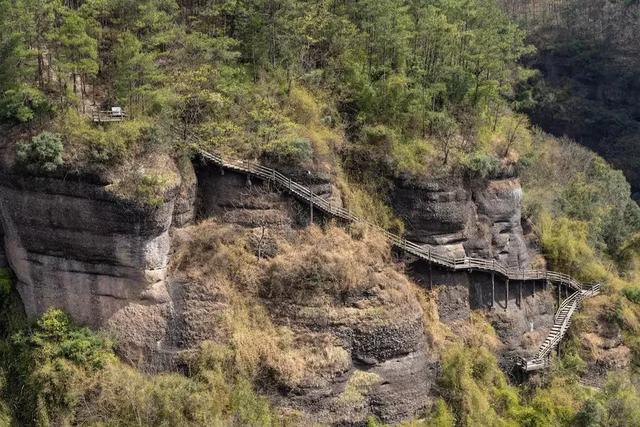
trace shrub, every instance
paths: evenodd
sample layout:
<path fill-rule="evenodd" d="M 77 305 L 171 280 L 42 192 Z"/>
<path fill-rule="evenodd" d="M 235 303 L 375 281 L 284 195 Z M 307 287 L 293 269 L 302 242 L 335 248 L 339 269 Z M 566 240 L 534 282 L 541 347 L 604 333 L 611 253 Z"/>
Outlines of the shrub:
<path fill-rule="evenodd" d="M 449 408 L 446 403 L 442 398 L 437 399 L 432 412 L 429 416 L 426 425 L 436 427 L 453 427 L 455 424 L 455 418 L 452 412 Z"/>
<path fill-rule="evenodd" d="M 401 235 L 404 231 L 404 225 L 402 221 L 394 215 L 393 209 L 386 204 L 379 194 L 372 191 L 368 191 L 363 186 L 350 182 L 348 182 L 344 179 L 339 179 L 338 184 L 346 208 L 353 212 L 357 216 L 367 220 L 385 229 L 393 231 Z"/>
<path fill-rule="evenodd" d="M 190 363 L 191 377 L 175 374 L 146 375 L 131 367 L 117 361 L 112 351 L 111 343 L 88 330 L 77 326 L 61 310 L 50 310 L 31 328 L 18 333 L 6 345 L 0 340 L 0 398 L 5 390 L 11 390 L 11 394 L 6 394 L 17 418 L 17 425 L 135 425 L 144 426 L 167 425 L 192 426 L 213 425 L 249 425 L 262 426 L 279 425 L 279 420 L 272 411 L 267 399 L 256 393 L 249 378 L 234 368 L 233 348 L 226 346 L 205 345 L 194 357 L 197 363 Z M 0 399 L 0 424 L 8 417 L 8 412 Z M 6 385 L 3 379 L 3 368 L 7 374 Z M 262 332 L 256 328 L 256 338 Z"/>
<path fill-rule="evenodd" d="M 4 118 L 22 123 L 26 123 L 31 121 L 38 117 L 51 111 L 51 106 L 46 96 L 38 89 L 27 84 L 23 84 L 18 87 L 5 91 L 0 98 L 0 118 Z"/>
<path fill-rule="evenodd" d="M 111 351 L 112 343 L 93 334 L 89 329 L 75 326 L 67 314 L 58 309 L 49 309 L 37 322 L 34 328 L 27 332 L 19 333 L 12 338 L 13 343 L 20 352 L 29 353 L 36 368 L 40 365 L 48 363 L 51 359 L 62 358 L 86 368 L 95 369 L 101 368 L 112 359 Z"/>
<path fill-rule="evenodd" d="M 496 173 L 499 168 L 499 163 L 498 159 L 488 154 L 480 152 L 475 152 L 464 159 L 463 164 L 469 172 L 470 171 L 473 175 L 483 178 L 486 178 Z"/>
<path fill-rule="evenodd" d="M 146 205 L 153 207 L 159 206 L 164 202 L 166 187 L 170 180 L 166 176 L 155 174 L 145 174 L 136 179 L 135 184 L 134 197 L 139 201 Z"/>
<path fill-rule="evenodd" d="M 631 287 L 623 289 L 623 293 L 626 298 L 630 301 L 637 304 L 640 304 L 640 287 Z"/>
<path fill-rule="evenodd" d="M 59 135 L 48 132 L 44 132 L 32 138 L 31 142 L 18 144 L 16 155 L 17 163 L 32 172 L 54 172 L 57 168 L 63 164 L 63 156 L 64 147 L 61 139 Z"/>
<path fill-rule="evenodd" d="M 391 154 L 394 162 L 394 170 L 398 173 L 407 172 L 414 175 L 425 174 L 430 171 L 427 170 L 429 159 L 435 157 L 434 148 L 430 143 L 425 140 L 416 140 L 394 143 Z"/>
<path fill-rule="evenodd" d="M 311 160 L 313 156 L 313 150 L 311 142 L 308 138 L 303 137 L 293 134 L 286 134 L 277 137 L 262 145 L 263 154 L 269 159 L 278 163 L 291 164 L 300 164 Z"/>
<path fill-rule="evenodd" d="M 320 108 L 316 100 L 312 94 L 304 88 L 299 86 L 295 86 L 291 89 L 287 102 L 292 110 L 292 114 L 298 123 L 306 125 L 319 121 L 320 113 Z"/>
<path fill-rule="evenodd" d="M 32 328 L 14 334 L 9 342 L 10 346 L 3 360 L 8 376 L 9 388 L 23 391 L 7 396 L 12 399 L 12 407 L 21 409 L 15 413 L 26 424 L 63 424 L 78 401 L 78 392 L 88 373 L 102 369 L 109 362 L 114 360 L 111 343 L 95 335 L 89 329 L 76 327 L 62 311 L 53 309 L 45 313 Z"/>
<path fill-rule="evenodd" d="M 0 366 L 0 426 L 7 427 L 13 425 L 11 422 L 11 415 L 10 410 L 8 406 L 4 400 L 2 391 L 6 388 L 6 381 L 3 370 Z M 0 355 L 2 355 L 2 351 L 0 349 Z"/>
<path fill-rule="evenodd" d="M 582 427 L 592 427 L 605 425 L 607 417 L 606 409 L 596 398 L 590 398 L 585 403 L 580 411 L 576 416 L 575 421 L 575 425 Z"/>
<path fill-rule="evenodd" d="M 371 389 L 382 381 L 382 379 L 378 374 L 359 370 L 355 370 L 350 376 L 343 391 L 338 398 L 339 402 L 342 404 L 350 406 L 364 404 L 366 398 Z"/>
<path fill-rule="evenodd" d="M 590 281 L 601 281 L 607 277 L 607 270 L 597 257 L 595 252 L 589 241 L 588 224 L 583 221 L 574 220 L 566 217 L 552 218 L 548 213 L 542 213 L 538 221 L 538 232 L 545 255 L 555 268 L 574 275 L 583 280 Z"/>

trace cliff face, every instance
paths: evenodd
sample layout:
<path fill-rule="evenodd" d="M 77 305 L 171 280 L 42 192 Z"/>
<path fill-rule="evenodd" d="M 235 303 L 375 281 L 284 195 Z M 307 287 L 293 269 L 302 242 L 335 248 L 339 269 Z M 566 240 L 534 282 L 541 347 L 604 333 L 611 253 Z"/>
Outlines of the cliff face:
<path fill-rule="evenodd" d="M 309 223 L 309 207 L 259 181 L 204 165 L 193 170 L 190 164 L 181 171 L 182 182 L 158 208 L 144 208 L 113 196 L 103 185 L 59 179 L 4 175 L 0 185 L 0 210 L 8 260 L 18 279 L 18 288 L 29 316 L 36 316 L 51 306 L 65 308 L 78 322 L 109 331 L 116 339 L 121 357 L 146 370 L 176 369 L 180 354 L 207 340 L 223 341 L 226 331 L 220 317 L 232 309 L 233 298 L 219 281 L 188 277 L 181 268 L 167 269 L 172 253 L 199 234 L 199 228 L 187 226 L 194 218 L 214 218 L 218 224 L 232 225 L 248 235 L 248 244 L 259 260 L 279 256 L 278 241 L 289 239 Z M 430 349 L 423 325 L 423 311 L 405 276 L 379 265 L 368 265 L 368 253 L 349 263 L 350 267 L 364 265 L 367 277 L 357 288 L 336 296 L 328 289 L 297 291 L 307 285 L 306 278 L 282 294 L 261 289 L 256 296 L 275 324 L 291 329 L 295 341 L 316 356 L 326 360 L 297 379 L 294 385 L 286 381 L 277 385 L 272 394 L 281 406 L 304 411 L 313 419 L 339 424 L 364 423 L 371 414 L 391 423 L 415 415 L 432 397 L 438 368 L 437 354 Z M 521 191 L 517 179 L 471 183 L 461 179 L 418 184 L 401 182 L 392 200 L 397 213 L 405 219 L 411 240 L 440 245 L 441 251 L 493 258 L 518 266 L 528 261 L 520 224 Z M 542 339 L 554 312 L 547 297 L 529 295 L 527 289 L 521 307 L 515 307 L 516 292 L 511 293 L 508 308 L 497 305 L 490 316 L 509 353 L 525 353 Z M 469 318 L 471 309 L 486 309 L 491 298 L 487 276 L 441 273 L 432 281 L 438 288 L 438 310 L 441 320 L 451 323 Z M 315 193 L 338 202 L 341 198 L 329 179 L 308 173 L 303 178 Z M 425 287 L 429 285 L 424 264 L 409 265 L 410 274 Z M 203 266 L 216 256 L 214 248 L 206 244 L 193 250 L 212 252 L 200 261 Z M 322 221 L 322 213 L 314 212 L 314 219 Z M 527 336 L 534 321 L 534 337 Z M 504 293 L 498 282 L 495 294 Z"/>
<path fill-rule="evenodd" d="M 497 260 L 505 264 L 524 267 L 529 263 L 529 256 L 522 230 L 521 219 L 522 190 L 518 178 L 490 180 L 469 180 L 459 175 L 440 179 L 402 179 L 397 182 L 392 197 L 392 205 L 397 215 L 404 220 L 407 231 L 407 238 L 417 243 L 423 243 L 438 246 L 438 250 L 449 255 L 458 257 L 466 255 Z"/>
<path fill-rule="evenodd" d="M 265 258 L 249 257 L 242 266 L 230 268 L 235 281 L 228 281 L 227 260 L 218 254 L 233 252 L 236 259 L 248 250 L 257 251 L 251 240 L 256 230 L 249 227 L 223 225 L 213 220 L 176 231 L 174 240 L 176 253 L 171 290 L 173 306 L 170 336 L 166 342 L 166 349 L 176 352 L 193 347 L 206 340 L 221 342 L 233 341 L 240 347 L 247 331 L 236 332 L 237 328 L 258 328 L 250 323 L 259 315 L 242 316 L 242 327 L 233 319 L 246 307 L 267 312 L 269 320 L 249 345 L 257 349 L 269 347 L 268 340 L 274 324 L 280 337 L 289 337 L 278 345 L 276 360 L 267 355 L 268 377 L 263 379 L 263 385 L 280 407 L 302 412 L 305 418 L 304 425 L 320 422 L 341 425 L 364 425 L 368 417 L 374 416 L 388 422 L 395 422 L 413 416 L 429 402 L 436 377 L 437 353 L 430 349 L 425 332 L 423 310 L 417 299 L 414 286 L 391 264 L 383 239 L 354 239 L 341 229 L 331 228 L 327 231 L 283 228 L 270 230 L 274 250 Z"/>
<path fill-rule="evenodd" d="M 470 272 L 451 272 L 435 269 L 430 272 L 428 266 L 423 262 L 410 259 L 407 262 L 407 274 L 419 285 L 429 289 L 431 283 L 437 295 L 437 308 L 440 321 L 454 326 L 470 318 L 472 310 L 482 310 L 493 327 L 502 344 L 499 352 L 502 357 L 501 363 L 508 368 L 512 367 L 511 356 L 532 357 L 546 337 L 554 321 L 555 311 L 555 289 L 547 286 L 541 281 L 534 284 L 530 282 L 510 281 L 508 288 L 505 280 L 499 276 L 494 277 L 493 287 L 490 274 L 478 271 Z"/>
<path fill-rule="evenodd" d="M 244 175 L 206 166 L 195 168 L 198 179 L 198 191 L 196 208 L 199 218 L 215 217 L 225 222 L 244 226 L 278 228 L 283 226 L 304 225 L 309 224 L 310 208 L 294 200 L 290 195 L 256 179 L 251 180 Z M 330 177 L 322 175 L 309 173 L 301 176 L 292 176 L 293 179 L 311 189 L 315 194 L 328 200 L 337 205 L 341 205 L 340 193 L 332 182 Z M 321 214 L 317 209 L 314 214 L 317 220 Z"/>
<path fill-rule="evenodd" d="M 47 307 L 56 306 L 70 310 L 79 321 L 94 326 L 100 326 L 131 300 L 156 300 L 165 279 L 167 258 L 170 241 L 168 233 L 173 207 L 173 201 L 152 210 L 145 210 L 119 201 L 98 186 L 52 179 L 13 176 L 3 181 L 0 187 L 0 203 L 2 207 L 2 222 L 5 235 L 5 247 L 10 264 L 18 280 L 18 287 L 28 315 L 40 315 Z"/>
<path fill-rule="evenodd" d="M 567 39 L 575 42 L 575 38 L 561 35 L 550 50 L 544 41 L 538 42 L 540 49 L 530 65 L 540 71 L 540 79 L 534 86 L 535 94 L 539 101 L 529 113 L 534 123 L 553 135 L 569 137 L 595 151 L 613 165 L 623 171 L 632 188 L 634 200 L 640 200 L 640 173 L 637 164 L 640 153 L 640 109 L 637 100 L 640 95 L 640 82 L 636 70 L 638 66 L 638 55 L 610 46 L 608 39 L 606 48 L 602 44 L 586 41 L 591 48 L 586 50 L 587 56 L 574 54 L 570 46 L 563 46 Z M 613 28 L 628 28 L 623 25 L 606 26 L 608 32 Z M 637 42 L 627 46 L 637 46 Z"/>
<path fill-rule="evenodd" d="M 40 178 L 6 174 L 0 182 L 0 210 L 7 259 L 17 279 L 17 287 L 28 316 L 38 316 L 50 307 L 59 307 L 70 313 L 77 321 L 95 328 L 104 328 L 112 330 L 121 344 L 122 354 L 131 361 L 137 361 L 158 335 L 169 300 L 165 286 L 166 272 L 170 242 L 169 230 L 174 209 L 174 197 L 156 208 L 144 208 L 113 196 L 102 185 L 52 178 Z"/>
<path fill-rule="evenodd" d="M 6 268 L 8 265 L 5 252 L 4 245 L 4 232 L 3 230 L 1 220 L 0 223 L 0 268 Z"/>

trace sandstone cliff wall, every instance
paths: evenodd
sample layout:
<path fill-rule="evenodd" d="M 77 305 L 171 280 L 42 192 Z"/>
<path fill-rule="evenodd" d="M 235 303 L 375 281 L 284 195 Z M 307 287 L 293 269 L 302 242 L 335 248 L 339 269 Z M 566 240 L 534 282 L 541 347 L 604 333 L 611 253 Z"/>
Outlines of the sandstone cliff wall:
<path fill-rule="evenodd" d="M 0 184 L 0 211 L 7 258 L 18 279 L 18 288 L 29 316 L 35 316 L 52 306 L 63 308 L 81 323 L 110 331 L 117 340 L 120 355 L 140 368 L 151 370 L 175 368 L 180 352 L 192 348 L 205 340 L 216 340 L 221 326 L 215 322 L 230 303 L 218 287 L 184 280 L 179 274 L 168 273 L 167 266 L 171 256 L 172 228 L 188 225 L 194 218 L 210 218 L 248 230 L 257 238 L 249 241 L 262 256 L 270 256 L 277 251 L 272 234 L 285 235 L 309 223 L 309 207 L 263 182 L 238 174 L 196 164 L 195 174 L 190 165 L 182 173 L 184 179 L 161 206 L 146 209 L 113 196 L 100 184 L 59 179 L 3 175 Z M 349 302 L 319 306 L 311 301 L 263 298 L 273 321 L 294 329 L 298 338 L 328 336 L 347 352 L 349 363 L 336 371 L 326 372 L 301 384 L 298 389 L 280 395 L 283 405 L 305 410 L 314 417 L 336 423 L 364 422 L 369 414 L 390 422 L 413 416 L 432 396 L 438 368 L 436 356 L 429 350 L 422 324 L 422 310 L 413 296 L 402 303 L 390 303 L 384 290 L 375 288 Z M 476 183 L 464 181 L 400 184 L 394 196 L 394 208 L 407 224 L 410 240 L 439 245 L 444 252 L 495 258 L 515 266 L 528 262 L 520 220 L 521 191 L 516 178 Z M 553 321 L 553 300 L 525 289 L 521 308 L 515 305 L 516 292 L 511 292 L 508 307 L 497 306 L 488 314 L 505 345 L 504 355 L 530 353 Z M 490 281 L 486 275 L 432 271 L 432 283 L 438 287 L 439 318 L 451 324 L 468 318 L 472 309 L 488 308 Z M 329 178 L 308 174 L 302 178 L 319 195 L 339 201 L 339 194 Z M 376 379 L 356 400 L 349 400 L 353 374 L 361 371 Z M 409 263 L 409 274 L 424 286 L 428 286 L 425 263 Z M 383 321 L 367 319 L 367 312 L 396 313 Z M 503 287 L 496 283 L 496 299 L 502 303 Z M 342 321 L 327 316 L 343 312 Z"/>
<path fill-rule="evenodd" d="M 490 274 L 478 271 L 472 272 L 453 272 L 432 268 L 430 273 L 427 263 L 409 258 L 407 266 L 407 274 L 417 283 L 426 288 L 433 287 L 437 293 L 438 314 L 441 321 L 453 325 L 470 317 L 472 310 L 482 310 L 494 328 L 503 345 L 500 351 L 503 366 L 510 368 L 513 364 L 512 356 L 530 357 L 536 352 L 554 323 L 556 287 L 547 286 L 541 281 L 535 283 L 510 280 L 507 290 L 507 282 L 498 275 L 494 276 L 493 285 Z"/>
<path fill-rule="evenodd" d="M 299 373 L 293 378 L 277 373 L 262 382 L 278 406 L 302 412 L 305 417 L 304 426 L 321 422 L 333 425 L 365 425 L 368 417 L 375 416 L 387 422 L 396 422 L 413 416 L 426 406 L 433 397 L 432 387 L 437 377 L 437 352 L 431 348 L 425 333 L 423 310 L 417 299 L 414 286 L 390 262 L 381 262 L 379 253 L 373 253 L 341 231 L 332 231 L 334 239 L 324 236 L 317 230 L 312 234 L 317 239 L 299 238 L 305 231 L 283 227 L 271 230 L 271 236 L 275 238 L 274 251 L 261 261 L 251 260 L 247 269 L 257 261 L 260 278 L 250 286 L 241 279 L 234 285 L 215 275 L 226 264 L 214 261 L 207 267 L 200 267 L 203 260 L 215 259 L 219 249 L 214 246 L 202 248 L 200 255 L 185 257 L 201 236 L 216 236 L 216 229 L 233 227 L 233 236 L 244 244 L 254 231 L 252 227 L 223 225 L 216 221 L 207 221 L 175 231 L 176 264 L 172 264 L 174 279 L 169 286 L 173 304 L 169 337 L 161 344 L 168 354 L 191 348 L 206 340 L 225 342 L 230 322 L 221 319 L 233 318 L 239 297 L 251 299 L 251 307 L 264 309 L 273 323 L 292 341 L 297 351 L 303 351 L 306 356 L 283 371 Z M 313 271 L 325 268 L 314 256 L 317 245 L 322 245 L 320 250 L 331 271 L 340 275 L 336 265 L 349 265 L 358 250 L 371 255 L 358 263 L 359 282 L 344 288 L 339 279 L 295 280 L 282 285 L 281 280 L 303 269 Z M 279 272 L 274 280 L 271 275 L 272 268 Z M 214 237 L 204 241 L 219 241 Z"/>
<path fill-rule="evenodd" d="M 102 185 L 83 181 L 4 174 L 0 180 L 0 214 L 7 260 L 17 279 L 16 285 L 28 316 L 35 317 L 52 307 L 64 309 L 77 321 L 85 325 L 110 330 L 119 344 L 121 354 L 132 363 L 143 363 L 149 350 L 164 333 L 164 315 L 169 307 L 169 297 L 166 288 L 167 265 L 171 239 L 169 234 L 176 198 L 173 193 L 166 202 L 155 208 L 146 208 L 114 196 Z"/>
<path fill-rule="evenodd" d="M 487 180 L 466 178 L 462 176 L 452 176 L 447 178 L 433 179 L 420 179 L 406 178 L 398 180 L 392 196 L 392 205 L 396 213 L 405 223 L 408 239 L 418 243 L 437 245 L 442 253 L 458 257 L 466 255 L 490 259 L 495 259 L 511 266 L 525 267 L 530 261 L 521 223 L 522 190 L 518 178 L 512 178 Z"/>

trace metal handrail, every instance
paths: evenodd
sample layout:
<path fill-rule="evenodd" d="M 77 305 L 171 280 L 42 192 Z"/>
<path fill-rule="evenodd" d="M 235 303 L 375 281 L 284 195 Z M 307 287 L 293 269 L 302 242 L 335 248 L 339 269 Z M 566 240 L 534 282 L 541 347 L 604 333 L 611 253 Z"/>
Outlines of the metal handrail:
<path fill-rule="evenodd" d="M 315 194 L 308 188 L 292 180 L 274 169 L 251 162 L 223 157 L 221 155 L 208 152 L 197 146 L 196 150 L 205 158 L 222 167 L 253 175 L 276 184 L 315 207 L 335 217 L 351 222 L 362 223 L 380 232 L 395 246 L 423 260 L 455 270 L 482 270 L 500 274 L 508 279 L 521 281 L 542 280 L 564 284 L 576 291 L 558 306 L 552 329 L 533 359 L 528 360 L 522 359 L 521 363 L 525 369 L 539 369 L 548 365 L 548 355 L 564 336 L 570 324 L 573 313 L 584 298 L 599 294 L 601 284 L 596 284 L 589 287 L 565 273 L 546 270 L 513 268 L 504 265 L 498 261 L 466 256 L 457 258 L 439 254 L 432 245 L 419 245 L 357 216 L 342 206 L 333 205 L 327 200 Z"/>
<path fill-rule="evenodd" d="M 352 222 L 364 223 L 380 231 L 396 246 L 427 261 L 445 265 L 456 270 L 467 270 L 471 268 L 496 272 L 512 280 L 520 280 L 525 281 L 546 279 L 552 282 L 561 282 L 576 290 L 580 290 L 584 287 L 579 281 L 564 273 L 542 270 L 512 268 L 504 265 L 498 261 L 466 256 L 458 258 L 438 254 L 433 246 L 425 244 L 419 245 L 356 216 L 348 210 L 340 206 L 333 205 L 325 199 L 315 194 L 308 188 L 290 179 L 274 169 L 251 162 L 228 159 L 220 155 L 210 153 L 198 147 L 198 152 L 205 158 L 215 163 L 219 166 L 250 174 L 279 185 L 323 211 L 333 216 Z"/>

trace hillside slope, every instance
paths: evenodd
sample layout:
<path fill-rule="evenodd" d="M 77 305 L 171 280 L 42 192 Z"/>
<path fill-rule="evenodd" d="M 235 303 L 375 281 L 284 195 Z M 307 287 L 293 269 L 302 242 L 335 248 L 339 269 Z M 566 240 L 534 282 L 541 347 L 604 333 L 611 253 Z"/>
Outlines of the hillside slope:
<path fill-rule="evenodd" d="M 452 426 L 640 425 L 639 365 L 640 361 L 640 211 L 624 174 L 594 153 L 565 138 L 556 138 L 531 126 L 539 115 L 521 112 L 560 111 L 552 116 L 581 134 L 596 135 L 556 98 L 545 104 L 546 88 L 523 64 L 532 53 L 524 31 L 492 0 L 365 1 L 250 0 L 209 2 L 178 0 L 0 1 L 0 236 L 0 425 L 376 425 L 383 423 Z M 406 238 L 439 256 L 471 256 L 506 265 L 514 271 L 530 268 L 558 270 L 586 283 L 603 283 L 603 294 L 584 303 L 547 371 L 525 375 L 514 367 L 514 358 L 534 355 L 554 323 L 556 305 L 569 296 L 570 288 L 492 275 L 475 267 L 458 271 L 437 266 L 390 246 L 384 229 Z M 276 168 L 319 198 L 344 207 L 380 228 L 345 223 L 263 179 L 205 161 L 202 150 Z M 580 74 L 600 68 L 589 47 L 603 44 L 604 24 L 597 43 L 555 48 L 570 64 L 549 67 L 554 83 L 565 82 L 566 70 Z M 622 99 L 630 112 L 636 104 L 609 86 L 635 88 L 632 75 L 615 82 L 598 80 L 596 119 L 619 116 L 610 106 Z M 632 34 L 618 31 L 611 54 L 629 67 Z M 581 76 L 566 91 L 571 104 L 594 86 Z"/>

